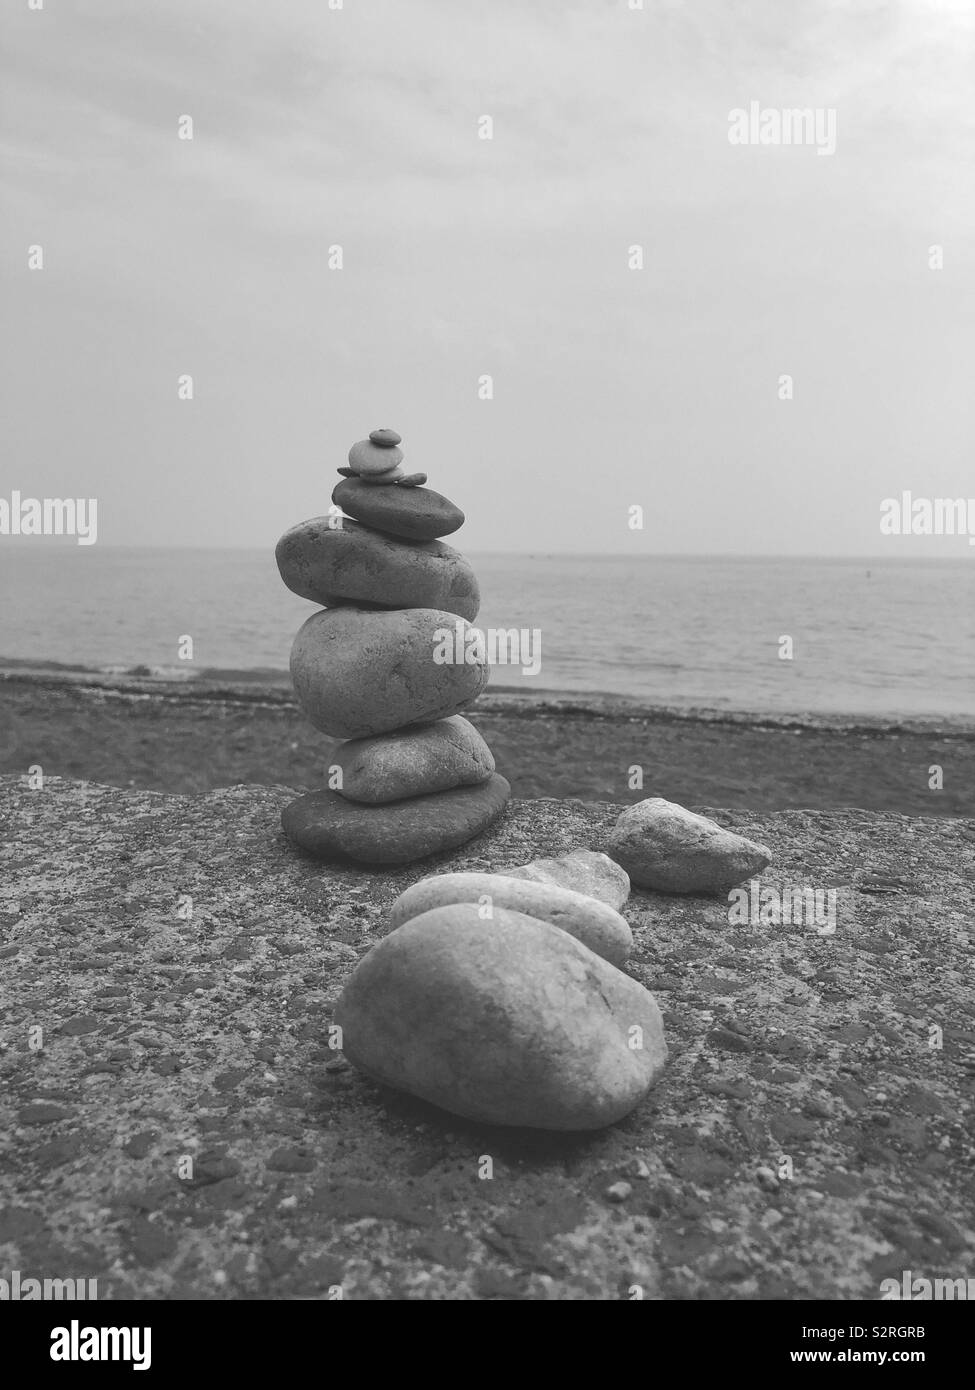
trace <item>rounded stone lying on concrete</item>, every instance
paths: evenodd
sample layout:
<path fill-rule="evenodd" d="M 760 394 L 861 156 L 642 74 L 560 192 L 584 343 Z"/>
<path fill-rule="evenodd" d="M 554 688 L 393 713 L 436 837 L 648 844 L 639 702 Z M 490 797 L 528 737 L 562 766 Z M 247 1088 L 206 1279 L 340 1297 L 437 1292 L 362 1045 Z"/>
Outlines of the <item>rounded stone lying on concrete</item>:
<path fill-rule="evenodd" d="M 510 783 L 496 773 L 480 784 L 379 805 L 354 803 L 331 789 L 313 792 L 294 800 L 282 811 L 282 826 L 289 839 L 316 858 L 378 865 L 407 863 L 462 844 L 487 828 L 502 812 L 510 796 Z"/>
<path fill-rule="evenodd" d="M 605 903 L 562 887 L 493 873 L 449 873 L 429 877 L 412 886 L 395 901 L 390 912 L 390 923 L 395 929 L 411 919 L 435 908 L 457 903 L 474 903 L 490 918 L 499 908 L 518 912 L 560 928 L 615 966 L 623 966 L 633 947 L 632 933 L 624 918 Z"/>
<path fill-rule="evenodd" d="M 524 865 L 498 870 L 506 875 L 566 888 L 600 900 L 619 912 L 631 893 L 629 876 L 620 865 L 603 853 L 584 849 L 576 849 L 560 857 L 538 858 Z"/>
<path fill-rule="evenodd" d="M 722 894 L 764 869 L 771 862 L 771 851 L 764 846 L 733 833 L 709 819 L 661 798 L 650 798 L 629 807 L 620 815 L 609 837 L 608 848 L 612 856 L 628 873 L 633 883 L 663 892 L 678 893 L 704 892 Z"/>
<path fill-rule="evenodd" d="M 646 989 L 560 929 L 517 912 L 497 908 L 492 920 L 482 920 L 474 904 L 456 904 L 431 910 L 411 920 L 380 942 L 358 965 L 336 1005 L 334 1020 L 342 1029 L 342 1049 L 353 1064 L 377 1080 L 475 1121 L 552 1130 L 589 1130 L 608 1126 L 631 1112 L 662 1072 L 667 1054 L 659 1008 Z"/>

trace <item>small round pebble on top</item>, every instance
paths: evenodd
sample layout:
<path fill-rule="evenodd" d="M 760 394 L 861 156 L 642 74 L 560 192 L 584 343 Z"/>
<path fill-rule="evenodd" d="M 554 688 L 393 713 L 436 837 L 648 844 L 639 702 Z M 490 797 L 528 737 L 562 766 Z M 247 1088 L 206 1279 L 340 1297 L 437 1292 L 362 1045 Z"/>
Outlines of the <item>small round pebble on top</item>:
<path fill-rule="evenodd" d="M 394 430 L 387 428 L 382 428 L 370 432 L 369 438 L 372 443 L 378 446 L 386 448 L 391 448 L 399 445 L 402 441 L 402 437 Z"/>
<path fill-rule="evenodd" d="M 349 464 L 359 475 L 389 472 L 403 461 L 403 453 L 397 446 L 378 446 L 368 440 L 361 440 L 354 444 L 349 451 L 348 460 Z"/>

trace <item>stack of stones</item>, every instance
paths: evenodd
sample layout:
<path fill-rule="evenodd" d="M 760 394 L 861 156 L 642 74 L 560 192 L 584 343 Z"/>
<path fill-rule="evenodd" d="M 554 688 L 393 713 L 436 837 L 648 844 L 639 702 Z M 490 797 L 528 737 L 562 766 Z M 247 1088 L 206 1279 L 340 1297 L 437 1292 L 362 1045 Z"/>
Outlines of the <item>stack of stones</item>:
<path fill-rule="evenodd" d="M 320 859 L 399 865 L 466 842 L 499 817 L 511 793 L 480 733 L 458 712 L 468 707 L 488 683 L 487 661 L 444 662 L 437 657 L 449 649 L 470 657 L 473 645 L 466 640 L 479 608 L 478 582 L 466 558 L 439 539 L 462 526 L 465 514 L 449 500 L 424 486 L 426 474 L 405 474 L 399 433 L 381 428 L 353 446 L 332 495 L 332 514 L 305 521 L 287 531 L 275 548 L 282 581 L 295 593 L 322 606 L 299 630 L 291 652 L 291 674 L 298 703 L 318 731 L 344 741 L 333 755 L 328 788 L 298 798 L 283 811 L 282 822 L 289 839 Z"/>

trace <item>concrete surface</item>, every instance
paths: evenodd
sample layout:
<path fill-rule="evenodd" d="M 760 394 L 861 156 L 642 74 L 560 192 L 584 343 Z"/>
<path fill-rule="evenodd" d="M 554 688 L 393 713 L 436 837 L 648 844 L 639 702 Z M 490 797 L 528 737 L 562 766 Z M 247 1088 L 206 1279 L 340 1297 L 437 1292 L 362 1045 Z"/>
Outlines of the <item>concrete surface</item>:
<path fill-rule="evenodd" d="M 825 936 L 810 925 L 729 925 L 727 902 L 635 892 L 623 910 L 638 942 L 628 969 L 654 992 L 663 1010 L 672 1057 L 665 1078 L 624 1122 L 596 1135 L 573 1136 L 480 1128 L 371 1084 L 327 1046 L 329 1011 L 350 969 L 385 930 L 387 908 L 404 887 L 435 870 L 496 870 L 575 847 L 601 848 L 620 806 L 572 801 L 514 801 L 495 828 L 461 850 L 399 870 L 329 869 L 292 851 L 278 828 L 290 788 L 238 787 L 192 798 L 51 779 L 37 792 L 13 775 L 0 780 L 3 831 L 0 934 L 0 1277 L 97 1277 L 99 1298 L 327 1298 L 390 1299 L 879 1298 L 881 1278 L 975 1276 L 972 1110 L 975 1076 L 972 976 L 975 888 L 975 822 L 854 811 L 709 814 L 774 850 L 760 885 L 837 888 L 837 931 Z"/>

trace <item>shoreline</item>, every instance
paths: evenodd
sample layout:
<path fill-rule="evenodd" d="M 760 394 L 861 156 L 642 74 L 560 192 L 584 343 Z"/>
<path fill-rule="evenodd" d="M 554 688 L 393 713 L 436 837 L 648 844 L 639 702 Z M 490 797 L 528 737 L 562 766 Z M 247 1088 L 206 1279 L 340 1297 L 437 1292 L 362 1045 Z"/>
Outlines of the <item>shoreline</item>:
<path fill-rule="evenodd" d="M 975 729 L 970 721 L 921 721 L 646 706 L 623 697 L 550 691 L 527 693 L 496 688 L 479 697 L 463 714 L 485 738 L 515 798 L 631 803 L 654 795 L 690 807 L 714 806 L 758 811 L 850 808 L 937 817 L 972 817 L 975 812 Z M 0 771 L 21 775 L 40 766 L 44 776 L 194 795 L 243 783 L 313 791 L 325 783 L 340 742 L 314 730 L 298 706 L 286 673 L 206 672 L 187 680 L 40 668 L 26 663 L 17 670 L 0 670 Z"/>
<path fill-rule="evenodd" d="M 472 707 L 476 712 L 521 717 L 569 715 L 579 718 L 662 724 L 721 725 L 770 730 L 807 730 L 846 734 L 946 735 L 975 738 L 975 714 L 902 715 L 887 713 L 761 710 L 653 703 L 608 691 L 571 691 L 548 688 L 532 689 L 495 684 L 486 688 Z M 29 686 L 56 690 L 68 687 L 96 690 L 120 700 L 153 698 L 166 702 L 296 707 L 288 671 L 271 668 L 202 668 L 185 670 L 144 666 L 91 668 L 65 663 L 0 657 L 0 689 L 4 685 Z"/>

